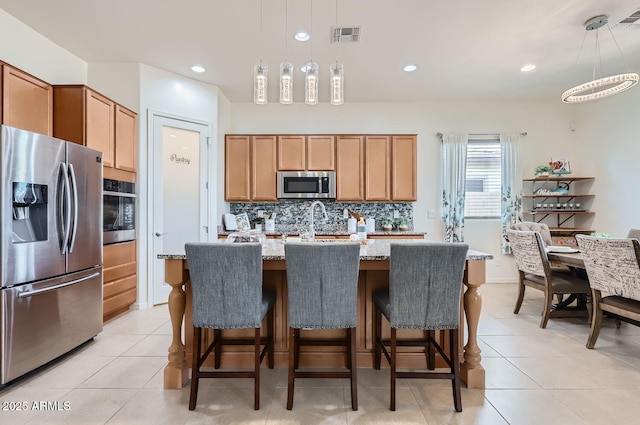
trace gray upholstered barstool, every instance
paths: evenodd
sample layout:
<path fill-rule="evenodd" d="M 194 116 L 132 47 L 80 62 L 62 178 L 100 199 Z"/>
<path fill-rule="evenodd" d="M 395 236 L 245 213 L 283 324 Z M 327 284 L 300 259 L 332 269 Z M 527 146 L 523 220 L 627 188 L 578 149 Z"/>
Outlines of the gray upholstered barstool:
<path fill-rule="evenodd" d="M 393 243 L 391 247 L 389 289 L 373 293 L 374 310 L 374 328 L 375 336 L 374 367 L 379 370 L 382 351 L 391 366 L 391 383 L 390 406 L 391 411 L 396 410 L 396 378 L 424 378 L 451 379 L 455 411 L 462 411 L 460 387 L 459 351 L 460 301 L 465 263 L 469 245 L 460 243 L 415 243 L 407 244 Z M 439 352 L 449 367 L 450 372 L 433 372 L 427 371 L 397 372 L 396 349 L 397 345 L 408 346 L 421 346 L 427 348 L 427 367 L 431 370 L 435 369 L 435 349 Z M 397 341 L 396 329 L 419 329 L 428 331 L 426 339 Z M 449 330 L 449 351 L 448 356 L 435 338 L 435 330 Z M 391 324 L 391 341 L 383 341 L 381 332 L 382 314 Z M 386 345 L 390 345 L 390 353 L 387 349 Z"/>
<path fill-rule="evenodd" d="M 289 348 L 289 362 L 287 408 L 291 410 L 293 406 L 294 386 L 296 378 L 350 378 L 352 410 L 357 410 L 356 336 L 357 314 L 357 295 L 360 245 L 356 243 L 335 243 L 285 243 L 285 254 L 288 294 Z M 300 345 L 313 345 L 346 346 L 347 355 L 346 364 L 348 371 L 299 371 Z M 347 329 L 347 338 L 338 340 L 300 339 L 300 331 L 315 329 Z"/>
<path fill-rule="evenodd" d="M 262 254 L 261 245 L 256 243 L 231 244 L 219 243 L 186 243 L 185 248 L 189 267 L 192 293 L 193 343 L 192 377 L 189 410 L 195 410 L 199 378 L 254 378 L 254 409 L 259 410 L 260 365 L 264 357 L 268 352 L 268 366 L 274 368 L 274 357 L 273 338 L 274 322 L 273 307 L 276 297 L 274 292 L 262 290 Z M 212 351 L 214 351 L 214 365 L 216 369 L 220 368 L 222 345 L 254 345 L 254 371 L 202 371 L 201 366 Z M 224 339 L 222 333 L 222 329 L 242 329 L 251 327 L 255 330 L 253 339 Z M 202 328 L 214 329 L 214 336 L 211 343 L 202 354 Z M 267 337 L 261 338 L 261 322 L 267 316 Z"/>

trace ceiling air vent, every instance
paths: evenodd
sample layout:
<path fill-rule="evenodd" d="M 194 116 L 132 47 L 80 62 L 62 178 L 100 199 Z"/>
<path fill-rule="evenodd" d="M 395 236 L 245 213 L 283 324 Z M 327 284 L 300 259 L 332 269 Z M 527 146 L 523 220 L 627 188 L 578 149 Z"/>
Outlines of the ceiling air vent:
<path fill-rule="evenodd" d="M 358 26 L 353 27 L 331 27 L 332 32 L 331 41 L 333 43 L 354 43 L 359 41 L 361 28 Z"/>
<path fill-rule="evenodd" d="M 639 9 L 626 18 L 623 19 L 618 23 L 623 24 L 640 24 L 638 21 L 640 20 L 640 9 Z"/>

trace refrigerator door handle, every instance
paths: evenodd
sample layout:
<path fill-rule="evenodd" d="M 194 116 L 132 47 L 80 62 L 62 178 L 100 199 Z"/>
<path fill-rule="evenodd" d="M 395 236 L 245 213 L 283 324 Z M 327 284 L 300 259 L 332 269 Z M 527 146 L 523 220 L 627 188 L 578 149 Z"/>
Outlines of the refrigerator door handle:
<path fill-rule="evenodd" d="M 18 294 L 18 298 L 25 298 L 59 289 L 68 286 L 92 279 L 100 275 L 101 273 L 97 272 L 90 275 L 77 279 L 67 282 L 62 283 L 44 288 L 36 290 L 19 292 Z"/>
<path fill-rule="evenodd" d="M 78 201 L 77 184 L 75 172 L 73 165 L 69 164 L 68 166 L 69 174 L 71 178 L 71 184 L 73 191 L 73 226 L 70 232 L 70 240 L 68 246 L 68 252 L 72 254 L 77 232 L 78 214 Z"/>
<path fill-rule="evenodd" d="M 71 218 L 70 214 L 71 200 L 69 181 L 66 163 L 60 163 L 60 174 L 62 177 L 62 181 L 61 194 L 59 198 L 58 209 L 59 225 L 62 235 L 60 242 L 60 250 L 61 254 L 65 254 L 67 251 L 68 242 L 71 223 L 70 222 Z M 61 202 L 63 197 L 64 204 Z"/>

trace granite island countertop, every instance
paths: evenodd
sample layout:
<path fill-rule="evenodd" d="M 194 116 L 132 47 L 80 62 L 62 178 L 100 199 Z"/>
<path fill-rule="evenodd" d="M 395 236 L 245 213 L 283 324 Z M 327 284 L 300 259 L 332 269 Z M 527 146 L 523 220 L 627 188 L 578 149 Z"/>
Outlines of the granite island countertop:
<path fill-rule="evenodd" d="M 366 244 L 361 241 L 360 258 L 361 261 L 366 261 L 389 260 L 390 256 L 390 247 L 391 243 L 414 243 L 429 242 L 422 239 L 396 239 L 392 240 L 384 239 L 367 239 Z M 267 239 L 263 246 L 263 260 L 284 260 L 284 243 L 278 239 Z M 469 249 L 467 256 L 467 260 L 488 260 L 493 259 L 493 254 L 483 252 Z M 177 253 L 164 253 L 157 256 L 158 259 L 187 259 L 184 252 Z M 312 242 L 315 243 L 340 243 L 351 242 L 348 240 L 324 240 L 321 242 Z M 218 239 L 212 243 L 226 243 L 226 239 Z"/>

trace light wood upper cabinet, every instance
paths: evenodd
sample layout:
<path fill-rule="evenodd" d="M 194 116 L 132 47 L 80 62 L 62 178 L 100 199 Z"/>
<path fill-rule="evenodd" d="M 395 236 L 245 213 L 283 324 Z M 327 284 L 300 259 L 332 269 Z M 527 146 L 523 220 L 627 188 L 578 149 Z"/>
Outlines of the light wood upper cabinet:
<path fill-rule="evenodd" d="M 137 172 L 137 144 L 138 137 L 137 114 L 117 104 L 113 101 L 88 87 L 83 85 L 54 86 L 54 97 L 53 101 L 54 109 L 54 136 L 66 140 L 92 148 L 103 152 L 103 166 L 130 172 Z"/>
<path fill-rule="evenodd" d="M 365 141 L 365 200 L 370 201 L 386 201 L 390 200 L 390 148 L 391 136 L 366 136 Z"/>
<path fill-rule="evenodd" d="M 363 179 L 364 157 L 364 136 L 336 136 L 336 201 L 362 201 L 364 198 Z"/>
<path fill-rule="evenodd" d="M 336 201 L 415 201 L 417 197 L 416 135 L 227 135 L 225 139 L 225 201 L 277 201 L 277 171 L 336 171 Z"/>
<path fill-rule="evenodd" d="M 305 136 L 278 136 L 278 170 L 287 171 L 304 171 L 306 166 L 306 140 Z"/>
<path fill-rule="evenodd" d="M 53 136 L 53 90 L 52 86 L 26 73 L 6 64 L 0 63 L 1 72 L 0 89 L 0 123 L 14 127 L 46 135 Z"/>
<path fill-rule="evenodd" d="M 105 167 L 114 167 L 115 119 L 115 103 L 109 99 L 101 95 L 90 90 L 85 90 L 86 114 L 85 132 L 86 136 L 83 145 L 103 152 L 102 162 Z"/>
<path fill-rule="evenodd" d="M 138 136 L 137 119 L 137 114 L 119 105 L 115 105 L 115 168 L 127 171 L 137 172 L 137 140 Z"/>
<path fill-rule="evenodd" d="M 276 175 L 277 171 L 276 162 L 277 140 L 277 136 L 252 136 L 252 142 L 251 181 L 252 179 L 251 195 L 253 201 L 277 201 L 276 182 Z"/>
<path fill-rule="evenodd" d="M 391 148 L 391 180 L 392 184 L 391 199 L 395 201 L 417 201 L 417 141 L 415 135 L 399 135 L 392 137 Z"/>
<path fill-rule="evenodd" d="M 335 170 L 335 136 L 329 135 L 315 135 L 311 136 L 295 135 L 278 136 L 278 171 L 331 171 Z"/>
<path fill-rule="evenodd" d="M 249 201 L 251 197 L 250 188 L 251 168 L 250 170 L 251 154 L 251 136 L 226 136 L 225 141 L 225 201 Z"/>
<path fill-rule="evenodd" d="M 310 171 L 331 171 L 335 170 L 335 136 L 327 135 L 315 135 L 313 136 L 307 136 L 307 165 L 306 169 Z"/>
<path fill-rule="evenodd" d="M 225 140 L 225 201 L 277 201 L 276 192 L 277 136 L 226 135 Z"/>

